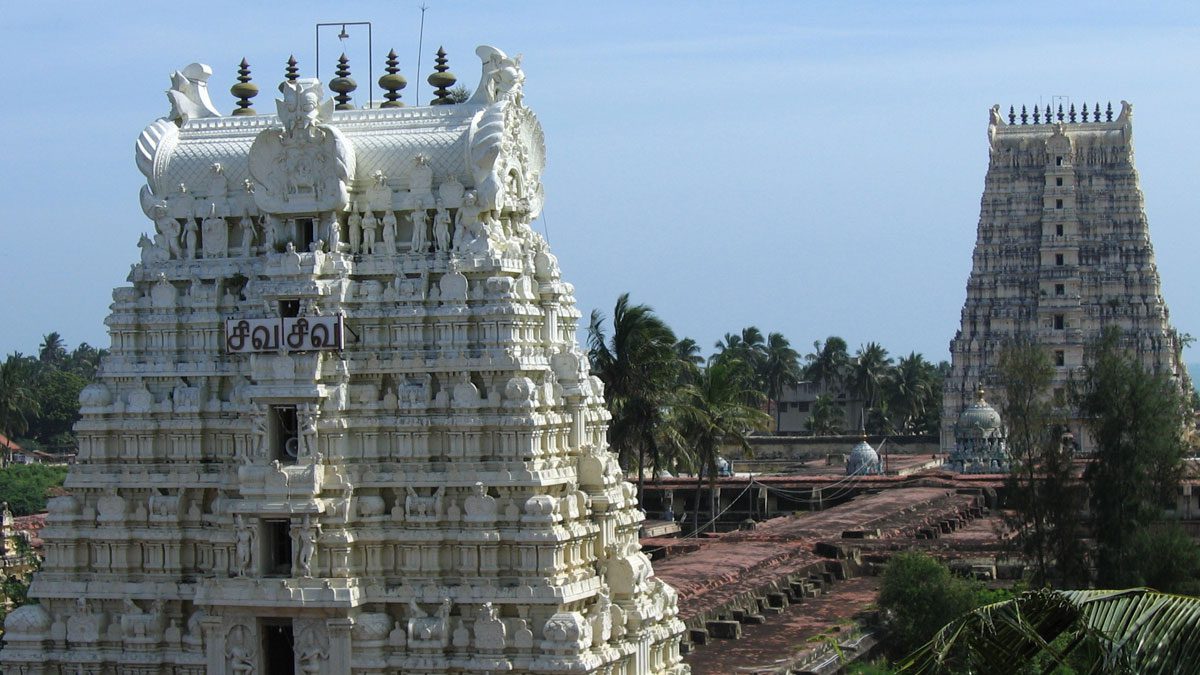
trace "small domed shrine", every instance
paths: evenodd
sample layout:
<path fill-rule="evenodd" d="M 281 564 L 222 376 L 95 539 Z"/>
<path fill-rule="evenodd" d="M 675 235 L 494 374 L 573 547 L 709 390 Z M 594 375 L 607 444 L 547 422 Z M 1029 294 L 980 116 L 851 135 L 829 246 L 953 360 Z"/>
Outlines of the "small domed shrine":
<path fill-rule="evenodd" d="M 321 81 L 302 77 L 291 59 L 272 115 L 255 112 L 250 67 L 243 60 L 232 92 L 241 100 L 231 116 L 218 113 L 208 95 L 209 66 L 192 64 L 172 76 L 170 113 L 148 125 L 136 142 L 136 164 L 146 179 L 140 202 L 150 224 L 126 284 L 114 290 L 108 325 L 112 349 L 80 397 L 79 454 L 65 482 L 72 495 L 51 498 L 44 537 L 46 557 L 29 593 L 41 603 L 9 614 L 0 671 L 7 673 L 324 673 L 683 673 L 675 592 L 656 577 L 637 540 L 643 513 L 608 444 L 603 391 L 575 337 L 580 312 L 546 240 L 530 226 L 542 207 L 543 129 L 524 101 L 521 61 L 484 45 L 480 85 L 465 102 L 445 96 L 454 80 L 439 49 L 437 98 L 428 106 L 404 107 L 396 54 L 389 55 L 384 104 L 355 110 L 348 61 L 340 58 L 330 100 Z"/>
<path fill-rule="evenodd" d="M 846 475 L 878 475 L 884 473 L 880 458 L 877 452 L 868 442 L 864 434 L 858 444 L 853 447 L 846 461 Z"/>
<path fill-rule="evenodd" d="M 950 469 L 963 473 L 996 473 L 1009 471 L 1009 458 L 1005 431 L 1000 414 L 985 400 L 983 386 L 976 388 L 975 401 L 962 410 L 955 425 L 955 448 L 949 455 L 947 464 Z"/>

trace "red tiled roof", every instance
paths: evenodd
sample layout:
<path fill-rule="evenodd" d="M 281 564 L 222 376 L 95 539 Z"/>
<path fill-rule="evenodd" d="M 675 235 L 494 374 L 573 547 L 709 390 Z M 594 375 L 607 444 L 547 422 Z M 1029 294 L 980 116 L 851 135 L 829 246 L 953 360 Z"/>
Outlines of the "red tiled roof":
<path fill-rule="evenodd" d="M 0 446 L 8 450 L 16 452 L 24 450 L 21 446 L 4 435 L 0 433 Z"/>

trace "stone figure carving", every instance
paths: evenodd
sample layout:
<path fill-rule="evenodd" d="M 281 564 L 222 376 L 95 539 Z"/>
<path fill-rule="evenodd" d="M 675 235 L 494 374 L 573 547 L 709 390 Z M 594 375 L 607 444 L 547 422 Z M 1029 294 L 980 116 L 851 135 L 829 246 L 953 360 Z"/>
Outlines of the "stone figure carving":
<path fill-rule="evenodd" d="M 138 246 L 141 250 L 140 257 L 143 266 L 149 266 L 157 263 L 166 262 L 170 257 L 169 252 L 145 234 L 142 234 L 139 239 Z M 157 234 L 154 239 L 165 241 L 165 238 L 161 234 Z"/>
<path fill-rule="evenodd" d="M 297 541 L 295 567 L 303 578 L 311 578 L 314 564 L 316 564 L 317 552 L 316 542 L 321 530 L 320 524 L 312 522 L 310 516 L 306 514 L 301 525 L 293 527 L 293 535 Z"/>
<path fill-rule="evenodd" d="M 486 523 L 494 522 L 497 517 L 497 503 L 495 498 L 487 494 L 487 488 L 480 482 L 475 482 L 471 493 L 464 502 L 465 522 Z"/>
<path fill-rule="evenodd" d="M 434 616 L 430 616 L 412 599 L 409 603 L 410 617 L 408 621 L 409 642 L 418 642 L 431 643 L 445 647 L 449 645 L 449 617 L 451 612 L 452 602 L 449 598 L 445 598 Z"/>
<path fill-rule="evenodd" d="M 410 485 L 407 490 L 407 495 L 405 501 L 405 512 L 409 518 L 428 519 L 436 519 L 441 516 L 443 499 L 445 492 L 445 486 L 439 486 L 431 496 L 421 496 Z"/>
<path fill-rule="evenodd" d="M 378 224 L 376 217 L 372 210 L 367 210 L 362 220 L 363 242 L 362 249 L 364 254 L 376 254 L 376 236 Z"/>
<path fill-rule="evenodd" d="M 268 252 L 277 244 L 280 239 L 281 222 L 279 218 L 273 215 L 267 215 L 265 218 L 265 224 L 263 230 L 263 245 Z"/>
<path fill-rule="evenodd" d="M 328 240 L 329 253 L 337 253 L 342 252 L 341 235 L 341 226 L 336 212 L 331 211 L 323 215 L 324 221 L 321 229 L 326 233 Z"/>
<path fill-rule="evenodd" d="M 463 204 L 458 210 L 455 220 L 455 227 L 453 243 L 453 249 L 457 251 L 465 250 L 472 240 L 479 235 L 479 215 L 481 210 L 477 203 L 477 198 L 474 191 L 467 191 L 463 198 Z"/>
<path fill-rule="evenodd" d="M 382 221 L 382 235 L 384 252 L 390 255 L 396 254 L 397 248 L 397 220 L 394 212 L 389 209 L 386 211 Z"/>
<path fill-rule="evenodd" d="M 319 413 L 315 405 L 305 405 L 298 413 L 298 422 L 301 452 L 299 456 L 306 457 L 313 457 L 318 453 L 317 436 L 318 432 L 316 422 Z"/>
<path fill-rule="evenodd" d="M 390 210 L 392 206 L 392 191 L 387 182 L 387 178 L 381 170 L 377 170 L 372 173 L 372 184 L 367 188 L 366 195 L 369 210 Z"/>
<path fill-rule="evenodd" d="M 363 235 L 362 218 L 354 205 L 351 205 L 352 210 L 348 219 L 349 240 L 350 252 L 355 255 L 361 254 L 362 250 Z"/>
<path fill-rule="evenodd" d="M 242 257 L 249 257 L 253 254 L 254 248 L 253 248 L 256 235 L 256 227 L 253 218 L 249 216 L 243 216 L 241 220 L 242 231 L 241 250 Z"/>
<path fill-rule="evenodd" d="M 266 456 L 269 442 L 269 421 L 267 415 L 267 409 L 261 405 L 255 405 L 252 418 L 253 450 L 253 456 L 260 457 Z M 251 459 L 247 456 L 246 460 L 247 462 Z"/>
<path fill-rule="evenodd" d="M 180 238 L 181 230 L 180 223 L 170 213 L 166 203 L 160 203 L 153 206 L 154 220 L 157 233 L 163 237 L 167 245 L 170 257 L 177 259 L 183 256 L 180 246 Z"/>
<path fill-rule="evenodd" d="M 281 260 L 281 269 L 284 274 L 299 274 L 301 270 L 301 258 L 299 252 L 297 251 L 293 242 L 287 241 Z"/>
<path fill-rule="evenodd" d="M 296 633 L 294 650 L 300 673 L 320 673 L 322 669 L 322 662 L 328 659 L 328 638 L 323 620 L 318 619 L 293 619 Z"/>
<path fill-rule="evenodd" d="M 480 402 L 480 395 L 477 387 L 471 382 L 469 373 L 465 371 L 459 374 L 458 380 L 453 389 L 452 400 L 455 406 L 464 407 L 477 407 Z"/>
<path fill-rule="evenodd" d="M 212 74 L 212 68 L 205 64 L 193 63 L 171 74 L 171 87 L 165 92 L 171 107 L 166 118 L 181 126 L 190 119 L 196 119 L 221 116 L 211 102 L 207 88 L 207 81 Z"/>
<path fill-rule="evenodd" d="M 524 74 L 520 67 L 521 55 L 511 59 L 503 51 L 483 44 L 475 50 L 482 62 L 482 74 L 478 88 L 468 103 L 489 104 L 506 99 L 515 99 L 519 101 L 524 80 Z"/>
<path fill-rule="evenodd" d="M 186 220 L 184 227 L 184 254 L 187 259 L 192 259 L 196 258 L 199 232 L 199 228 L 193 219 L 190 218 Z"/>
<path fill-rule="evenodd" d="M 253 639 L 247 626 L 238 624 L 231 628 L 226 638 L 226 659 L 228 672 L 238 675 L 251 675 L 256 672 L 256 652 Z"/>
<path fill-rule="evenodd" d="M 93 643 L 98 641 L 100 637 L 99 619 L 91 610 L 85 597 L 76 597 L 76 606 L 75 611 L 67 620 L 67 639 L 74 643 Z"/>
<path fill-rule="evenodd" d="M 436 251 L 443 252 L 448 251 L 450 247 L 451 237 L 450 228 L 451 218 L 448 210 L 439 204 L 433 223 L 433 234 Z"/>
<path fill-rule="evenodd" d="M 425 251 L 427 247 L 426 234 L 429 227 L 429 221 L 428 214 L 423 201 L 418 200 L 415 205 L 414 209 L 410 215 L 412 226 L 411 251 L 415 253 L 421 253 Z"/>
<path fill-rule="evenodd" d="M 317 79 L 302 78 L 284 82 L 278 87 L 284 98 L 275 100 L 282 129 L 266 129 L 256 137 L 249 152 L 249 170 L 256 183 L 255 202 L 261 210 L 272 213 L 296 213 L 341 210 L 348 202 L 348 182 L 354 174 L 355 156 L 351 143 L 338 129 L 328 124 L 332 114 L 333 100 L 324 100 L 324 88 Z"/>
<path fill-rule="evenodd" d="M 504 650 L 506 643 L 506 628 L 496 609 L 491 602 L 486 602 L 479 608 L 474 628 L 476 645 L 480 650 L 494 652 Z"/>
<path fill-rule="evenodd" d="M 244 577 L 250 573 L 253 560 L 253 554 L 256 535 L 254 526 L 245 522 L 241 514 L 236 514 L 235 519 L 235 563 L 237 576 Z"/>

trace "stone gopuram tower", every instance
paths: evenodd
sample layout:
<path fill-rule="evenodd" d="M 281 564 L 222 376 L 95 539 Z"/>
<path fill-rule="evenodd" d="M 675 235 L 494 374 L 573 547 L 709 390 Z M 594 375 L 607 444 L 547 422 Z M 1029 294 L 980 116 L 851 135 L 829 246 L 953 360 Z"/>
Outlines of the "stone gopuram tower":
<path fill-rule="evenodd" d="M 1017 112 L 1011 107 L 1005 123 L 998 105 L 992 108 L 989 126 L 990 156 L 973 259 L 959 331 L 951 342 L 952 370 L 945 383 L 941 435 L 942 451 L 951 452 L 955 448 L 954 424 L 981 384 L 1001 397 L 1004 385 L 994 375 L 1000 351 L 1011 339 L 1029 340 L 1048 348 L 1055 368 L 1054 395 L 1064 397 L 1070 375 L 1083 364 L 1084 347 L 1110 325 L 1124 330 L 1128 347 L 1138 355 L 1146 367 L 1175 375 L 1186 391 L 1192 386 L 1181 360 L 1181 341 L 1170 323 L 1157 272 L 1138 175 L 1133 163 L 1132 106 L 1122 101 L 1120 111 L 1071 107 Z M 1077 418 L 1070 425 L 1086 452 L 1091 441 Z"/>
<path fill-rule="evenodd" d="M 483 78 L 471 99 L 454 105 L 443 95 L 426 107 L 395 106 L 404 79 L 385 75 L 388 104 L 363 111 L 326 99 L 322 83 L 290 69 L 274 114 L 255 114 L 246 63 L 233 93 L 243 98 L 233 116 L 216 113 L 206 91 L 210 68 L 196 63 L 173 76 L 171 113 L 148 126 L 137 141 L 137 165 L 147 178 L 141 205 L 154 224 L 126 284 L 113 292 L 110 354 L 82 396 L 78 460 L 66 481 L 72 495 L 53 498 L 44 537 L 46 560 L 31 589 L 38 602 L 8 615 L 0 668 L 4 673 L 682 673 L 675 592 L 656 578 L 637 541 L 642 511 L 607 445 L 603 392 L 575 338 L 579 312 L 546 241 L 529 226 L 542 207 L 543 132 L 523 100 L 521 64 L 495 48 L 479 47 Z M 344 62 L 329 87 L 343 95 L 355 87 Z M 439 55 L 440 84 L 455 81 Z"/>

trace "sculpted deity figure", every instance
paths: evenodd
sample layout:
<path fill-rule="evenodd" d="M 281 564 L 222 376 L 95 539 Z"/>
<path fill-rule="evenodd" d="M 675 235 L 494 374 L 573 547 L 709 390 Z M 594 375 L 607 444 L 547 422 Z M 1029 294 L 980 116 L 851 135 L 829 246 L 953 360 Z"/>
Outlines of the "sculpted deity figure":
<path fill-rule="evenodd" d="M 415 253 L 420 253 L 425 251 L 427 247 L 426 232 L 428 231 L 429 223 L 428 212 L 423 201 L 418 200 L 411 214 L 410 218 L 412 225 L 411 251 Z"/>
<path fill-rule="evenodd" d="M 341 252 L 341 226 L 336 212 L 330 211 L 324 216 L 323 230 L 327 233 L 329 252 L 334 253 Z"/>
<path fill-rule="evenodd" d="M 397 220 L 394 212 L 389 209 L 386 211 L 382 221 L 382 231 L 384 252 L 390 255 L 395 254 L 396 250 L 397 231 Z"/>
<path fill-rule="evenodd" d="M 155 215 L 155 223 L 157 232 L 165 239 L 170 257 L 177 259 L 181 257 L 180 237 L 181 229 L 178 220 L 171 216 L 168 207 L 164 202 L 153 207 L 153 211 Z"/>
<path fill-rule="evenodd" d="M 475 626 L 476 644 L 481 649 L 491 651 L 499 651 L 504 649 L 506 640 L 506 628 L 493 604 L 489 601 L 484 603 L 480 608 L 477 615 Z"/>
<path fill-rule="evenodd" d="M 300 443 L 301 441 L 301 456 L 314 457 L 317 452 L 317 424 L 316 426 L 317 412 L 315 406 L 307 406 L 299 413 Z"/>
<path fill-rule="evenodd" d="M 246 524 L 241 514 L 235 516 L 235 559 L 237 576 L 244 577 L 249 573 L 252 563 L 255 534 L 253 526 Z"/>
<path fill-rule="evenodd" d="M 476 482 L 472 489 L 472 494 L 468 496 L 464 502 L 465 520 L 469 522 L 492 522 L 496 520 L 497 512 L 497 503 L 495 498 L 488 495 L 486 487 L 480 482 Z"/>
<path fill-rule="evenodd" d="M 190 218 L 186 222 L 184 227 L 185 255 L 186 259 L 192 259 L 196 258 L 198 239 L 198 227 L 194 220 Z"/>
<path fill-rule="evenodd" d="M 356 206 L 352 205 L 352 210 L 348 219 L 350 253 L 356 255 L 361 253 L 363 235 L 362 218 L 358 211 Z"/>
<path fill-rule="evenodd" d="M 272 215 L 267 215 L 265 219 L 265 223 L 263 231 L 263 245 L 268 252 L 279 240 L 279 236 L 281 225 L 280 219 L 276 216 Z"/>
<path fill-rule="evenodd" d="M 453 248 L 460 251 L 465 249 L 477 232 L 480 209 L 477 204 L 477 198 L 473 190 L 464 194 L 463 204 L 458 210 L 456 217 Z"/>
<path fill-rule="evenodd" d="M 245 216 L 241 218 L 242 233 L 241 250 L 242 257 L 250 257 L 253 253 L 253 246 L 256 235 L 256 228 L 253 218 L 249 216 Z"/>
<path fill-rule="evenodd" d="M 375 254 L 377 248 L 375 243 L 378 223 L 373 211 L 369 210 L 365 213 L 362 221 L 363 237 L 363 254 Z"/>
<path fill-rule="evenodd" d="M 439 204 L 434 218 L 433 229 L 433 234 L 435 242 L 435 250 L 442 252 L 448 251 L 450 246 L 450 226 L 451 218 L 448 210 Z"/>
<path fill-rule="evenodd" d="M 260 457 L 265 456 L 267 451 L 269 435 L 269 423 L 266 408 L 261 405 L 256 405 L 252 418 L 253 422 L 253 430 L 254 440 L 253 455 Z"/>
<path fill-rule="evenodd" d="M 377 170 L 372 173 L 373 182 L 367 189 L 366 196 L 369 210 L 386 210 L 391 208 L 392 204 L 392 192 L 387 183 L 387 178 L 381 170 Z"/>
<path fill-rule="evenodd" d="M 294 528 L 294 535 L 297 541 L 296 568 L 304 578 L 311 578 L 313 565 L 316 561 L 316 542 L 321 530 L 321 525 L 312 523 L 310 516 L 306 514 L 302 524 Z"/>
<path fill-rule="evenodd" d="M 469 373 L 463 371 L 459 376 L 459 381 L 454 385 L 452 400 L 456 405 L 469 407 L 478 405 L 480 398 L 478 388 L 471 382 Z"/>

